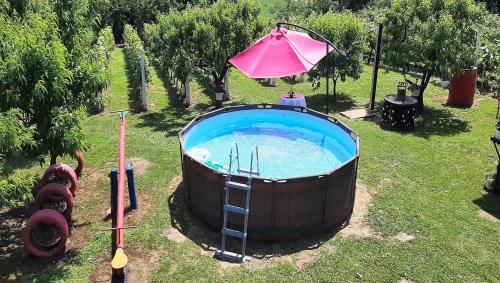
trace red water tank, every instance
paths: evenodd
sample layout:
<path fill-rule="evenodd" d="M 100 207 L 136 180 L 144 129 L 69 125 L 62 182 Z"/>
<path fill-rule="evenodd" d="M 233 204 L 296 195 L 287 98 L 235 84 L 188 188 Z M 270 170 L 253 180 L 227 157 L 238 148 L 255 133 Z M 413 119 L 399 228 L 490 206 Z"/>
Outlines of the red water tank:
<path fill-rule="evenodd" d="M 450 81 L 449 90 L 448 104 L 456 106 L 469 107 L 473 105 L 474 95 L 476 90 L 477 72 L 477 68 L 474 67 L 473 69 L 465 70 L 463 73 L 455 75 Z"/>

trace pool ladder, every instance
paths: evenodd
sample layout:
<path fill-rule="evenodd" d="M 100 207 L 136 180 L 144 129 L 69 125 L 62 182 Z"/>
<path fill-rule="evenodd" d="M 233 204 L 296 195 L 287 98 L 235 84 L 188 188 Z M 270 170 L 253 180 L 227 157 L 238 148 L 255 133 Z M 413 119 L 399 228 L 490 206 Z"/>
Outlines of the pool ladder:
<path fill-rule="evenodd" d="M 251 153 L 250 166 L 248 170 L 241 169 L 240 166 L 238 144 L 236 143 L 232 143 L 229 158 L 230 158 L 227 179 L 225 186 L 225 202 L 223 208 L 223 226 L 221 231 L 222 237 L 221 249 L 216 251 L 215 258 L 223 259 L 227 259 L 243 263 L 251 258 L 245 256 L 248 220 L 250 200 L 251 184 L 252 175 L 260 176 L 259 163 L 258 146 L 254 147 Z M 244 216 L 244 221 L 243 232 L 227 228 L 227 223 L 228 213 L 234 213 Z M 242 191 L 246 193 L 245 207 L 240 207 L 229 204 L 230 192 L 233 189 Z M 240 254 L 232 252 L 226 250 L 226 236 L 242 239 L 241 253 Z M 240 175 L 241 173 L 248 174 L 246 183 L 231 181 L 233 170 L 233 162 L 236 161 L 237 168 L 236 170 Z M 253 170 L 254 162 L 254 157 L 255 155 L 256 171 Z M 233 154 L 235 155 L 233 159 Z"/>

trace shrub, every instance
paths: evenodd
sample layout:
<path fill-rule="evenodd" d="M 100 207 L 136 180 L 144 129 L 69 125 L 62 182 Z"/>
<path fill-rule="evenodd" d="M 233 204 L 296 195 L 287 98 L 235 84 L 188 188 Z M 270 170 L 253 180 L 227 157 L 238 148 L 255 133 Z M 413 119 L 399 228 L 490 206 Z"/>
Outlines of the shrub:
<path fill-rule="evenodd" d="M 22 112 L 18 109 L 12 109 L 4 113 L 0 113 L 0 156 L 8 157 L 13 153 L 22 149 L 33 146 L 34 142 L 33 137 L 34 127 L 25 127 L 22 121 Z"/>
<path fill-rule="evenodd" d="M 96 76 L 95 84 L 96 82 L 96 88 L 95 97 L 92 98 L 87 105 L 87 108 L 90 113 L 98 113 L 103 111 L 105 107 L 102 94 L 103 90 L 108 87 L 109 81 L 109 66 L 113 51 L 114 47 L 114 39 L 112 31 L 110 27 L 106 27 L 100 31 L 97 41 L 95 49 L 92 53 L 93 58 L 92 60 L 93 62 L 91 66 L 95 69 L 94 75 Z"/>
<path fill-rule="evenodd" d="M 110 61 L 112 52 L 114 48 L 115 45 L 113 33 L 111 27 L 108 26 L 100 31 L 98 38 L 98 46 L 102 48 L 104 48 L 108 62 Z"/>
<path fill-rule="evenodd" d="M 36 184 L 36 179 L 34 176 L 27 173 L 23 171 L 18 170 L 5 179 L 0 179 L 0 207 L 14 207 L 28 202 L 32 200 L 33 198 L 32 190 Z"/>

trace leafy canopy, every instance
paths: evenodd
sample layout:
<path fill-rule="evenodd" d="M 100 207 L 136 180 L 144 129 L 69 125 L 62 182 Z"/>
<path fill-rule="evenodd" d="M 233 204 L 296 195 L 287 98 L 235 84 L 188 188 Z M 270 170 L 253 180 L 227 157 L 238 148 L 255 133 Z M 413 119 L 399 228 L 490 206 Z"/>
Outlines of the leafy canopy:
<path fill-rule="evenodd" d="M 311 16 L 308 20 L 308 27 L 317 32 L 336 45 L 337 48 L 347 53 L 347 58 L 334 51 L 332 52 L 320 62 L 316 69 L 312 70 L 310 75 L 314 77 L 321 75 L 325 75 L 329 72 L 334 82 L 334 93 L 336 93 L 336 84 L 338 79 L 345 81 L 347 77 L 358 79 L 362 71 L 363 65 L 362 56 L 366 49 L 366 43 L 365 39 L 366 33 L 363 22 L 352 13 L 348 12 L 344 13 L 333 13 L 329 12 L 323 15 Z"/>
<path fill-rule="evenodd" d="M 68 121 L 68 115 L 76 115 L 77 119 L 67 123 L 74 126 L 82 117 L 73 113 L 88 103 L 97 99 L 97 95 L 107 84 L 107 68 L 109 57 L 105 49 L 97 40 L 96 26 L 99 16 L 90 11 L 93 2 L 102 0 L 61 1 L 41 0 L 11 2 L 4 6 L 0 18 L 0 36 L 1 40 L 0 45 L 0 113 L 17 107 L 21 112 L 22 122 L 25 127 L 35 127 L 33 138 L 37 141 L 35 146 L 29 148 L 32 154 L 40 154 L 51 153 L 52 157 L 64 154 L 73 154 L 74 149 L 83 147 L 83 135 L 77 131 L 78 138 L 53 129 L 62 120 Z M 73 129 L 70 125 L 69 130 Z"/>
<path fill-rule="evenodd" d="M 383 55 L 383 62 L 406 70 L 411 67 L 416 69 L 422 73 L 419 93 L 423 94 L 431 76 L 437 74 L 453 75 L 476 65 L 478 58 L 476 50 L 476 33 L 477 25 L 482 17 L 482 8 L 471 0 L 395 0 L 386 14 L 384 32 Z M 419 103 L 423 105 L 422 94 Z"/>
<path fill-rule="evenodd" d="M 153 25 L 147 25 L 145 35 L 147 44 L 161 65 L 166 66 L 173 71 L 175 77 L 183 81 L 193 72 L 200 71 L 207 75 L 211 75 L 217 84 L 223 83 L 223 79 L 229 67 L 228 60 L 232 57 L 246 48 L 256 40 L 264 32 L 265 22 L 259 16 L 259 8 L 255 1 L 248 0 L 238 1 L 229 1 L 221 0 L 210 6 L 199 6 L 186 9 L 180 12 L 173 12 L 158 17 L 158 23 Z"/>

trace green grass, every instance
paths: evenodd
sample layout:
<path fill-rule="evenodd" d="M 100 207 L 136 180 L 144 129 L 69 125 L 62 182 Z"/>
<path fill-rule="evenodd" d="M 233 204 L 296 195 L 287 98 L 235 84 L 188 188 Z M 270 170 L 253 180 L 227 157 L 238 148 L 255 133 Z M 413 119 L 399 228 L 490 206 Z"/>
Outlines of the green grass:
<path fill-rule="evenodd" d="M 278 261 L 261 269 L 250 269 L 245 266 L 219 271 L 217 262 L 209 256 L 202 255 L 199 246 L 189 239 L 181 244 L 166 239 L 164 232 L 172 223 L 168 200 L 171 195 L 169 184 L 180 172 L 179 147 L 177 132 L 200 112 L 208 109 L 212 102 L 201 85 L 193 84 L 193 96 L 198 105 L 188 110 L 171 105 L 163 83 L 155 74 L 149 90 L 150 112 L 127 115 L 127 158 L 140 157 L 151 162 L 146 174 L 137 178 L 136 183 L 139 192 L 149 196 L 150 208 L 145 218 L 137 224 L 139 228 L 126 231 L 126 244 L 145 246 L 146 250 L 157 250 L 161 254 L 159 266 L 151 275 L 154 282 L 191 281 L 245 281 L 249 282 L 324 281 L 349 281 L 394 282 L 403 277 L 418 282 L 441 281 L 480 282 L 499 282 L 500 251 L 498 247 L 499 225 L 478 216 L 480 206 L 500 215 L 500 205 L 493 200 L 483 197 L 482 188 L 485 173 L 494 170 L 496 155 L 489 140 L 494 131 L 496 101 L 486 97 L 479 97 L 477 106 L 467 109 L 448 108 L 441 104 L 448 91 L 431 84 L 425 94 L 426 110 L 418 120 L 416 132 L 400 133 L 384 131 L 373 121 L 350 121 L 339 115 L 339 111 L 368 105 L 372 68 L 367 67 L 359 80 L 339 83 L 339 100 L 331 105 L 332 115 L 346 123 L 360 135 L 360 157 L 358 181 L 366 185 L 376 193 L 369 214 L 369 222 L 375 230 L 385 237 L 381 240 L 366 238 L 333 238 L 327 241 L 336 248 L 332 251 L 320 253 L 316 260 L 304 269 L 298 269 L 292 262 Z M 50 267 L 37 276 L 37 282 L 55 281 L 74 282 L 88 281 L 87 275 L 97 267 L 100 258 L 109 253 L 110 238 L 108 233 L 98 231 L 110 225 L 93 216 L 108 198 L 107 172 L 117 161 L 118 121 L 116 114 L 107 113 L 88 117 L 85 127 L 91 149 L 85 153 L 87 165 L 102 176 L 87 202 L 81 202 L 76 198 L 77 208 L 82 215 L 88 215 L 89 225 L 79 228 L 89 233 L 90 239 L 75 257 Z M 278 88 L 266 87 L 232 69 L 230 76 L 232 103 L 275 103 L 279 95 L 288 91 L 291 87 L 280 79 Z M 116 48 L 112 65 L 111 86 L 105 94 L 109 110 L 128 108 L 128 90 L 122 51 Z M 324 110 L 324 88 L 313 90 L 309 82 L 293 85 L 295 91 L 305 94 L 309 107 L 319 110 Z M 399 73 L 380 71 L 377 101 L 381 101 L 384 95 L 395 91 L 397 81 L 403 80 Z M 415 239 L 405 244 L 387 239 L 400 232 L 415 235 Z"/>

